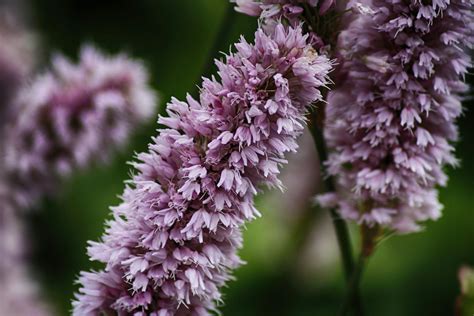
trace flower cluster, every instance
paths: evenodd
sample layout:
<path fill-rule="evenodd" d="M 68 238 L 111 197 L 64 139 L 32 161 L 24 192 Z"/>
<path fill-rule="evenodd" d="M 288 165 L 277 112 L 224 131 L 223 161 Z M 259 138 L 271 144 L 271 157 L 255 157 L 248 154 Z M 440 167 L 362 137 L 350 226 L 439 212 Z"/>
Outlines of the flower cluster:
<path fill-rule="evenodd" d="M 342 217 L 370 226 L 379 225 L 400 232 L 418 231 L 420 221 L 439 218 L 442 207 L 438 200 L 436 186 L 446 184 L 447 177 L 443 170 L 444 165 L 456 165 L 452 144 L 457 138 L 456 118 L 462 113 L 461 95 L 467 88 L 462 79 L 471 65 L 469 56 L 465 51 L 466 47 L 472 47 L 474 41 L 472 4 L 467 0 L 441 0 L 427 3 L 413 0 L 406 2 L 387 0 L 373 0 L 370 5 L 359 4 L 362 13 L 339 37 L 340 50 L 345 60 L 341 68 L 346 81 L 330 93 L 327 110 L 326 140 L 333 151 L 327 163 L 330 174 L 337 177 L 341 196 L 326 196 L 322 199 L 327 204 L 338 203 Z"/>
<path fill-rule="evenodd" d="M 236 11 L 252 16 L 275 20 L 284 19 L 288 21 L 293 25 L 298 25 L 301 21 L 301 15 L 303 14 L 305 5 L 314 8 L 318 6 L 319 10 L 319 15 L 323 15 L 335 4 L 335 0 L 325 0 L 320 3 L 318 0 L 230 0 L 236 3 Z"/>
<path fill-rule="evenodd" d="M 15 104 L 15 109 L 12 121 L 7 131 L 5 147 L 5 168 L 11 187 L 11 198 L 21 207 L 28 207 L 41 195 L 55 187 L 58 176 L 68 174 L 73 168 L 81 168 L 96 160 L 105 159 L 113 149 L 123 146 L 132 129 L 139 123 L 149 118 L 154 113 L 155 96 L 147 85 L 147 74 L 142 65 L 123 56 L 111 58 L 104 56 L 92 47 L 84 47 L 81 52 L 79 64 L 73 64 L 63 57 L 57 55 L 53 60 L 52 69 L 39 77 L 20 91 Z"/>
<path fill-rule="evenodd" d="M 185 102 L 174 99 L 168 104 L 168 117 L 161 117 L 158 122 L 165 126 L 149 146 L 149 151 L 139 155 L 135 166 L 138 171 L 122 196 L 123 202 L 113 209 L 113 218 L 110 222 L 101 242 L 92 242 L 88 250 L 92 259 L 106 264 L 105 269 L 97 272 L 82 272 L 79 281 L 81 287 L 73 304 L 75 315 L 95 315 L 101 312 L 141 315 L 207 315 L 216 308 L 215 303 L 222 299 L 219 290 L 231 277 L 231 270 L 242 264 L 236 252 L 241 246 L 241 226 L 259 215 L 252 201 L 261 184 L 280 187 L 279 166 L 285 162 L 284 153 L 297 149 L 296 137 L 301 134 L 305 125 L 304 117 L 312 103 L 322 99 L 320 90 L 326 83 L 331 64 L 327 58 L 319 55 L 309 46 L 301 28 L 286 28 L 280 24 L 270 34 L 260 29 L 255 33 L 255 44 L 249 44 L 243 39 L 235 45 L 236 53 L 226 56 L 225 62 L 216 61 L 220 78 L 204 79 L 198 102 L 189 95 Z"/>
<path fill-rule="evenodd" d="M 335 0 L 325 0 L 321 1 L 317 0 L 229 0 L 236 3 L 236 11 L 252 16 L 258 17 L 263 28 L 267 30 L 271 30 L 282 21 L 294 27 L 296 27 L 305 22 L 305 30 L 309 37 L 309 41 L 315 49 L 319 49 L 327 45 L 324 41 L 327 40 L 326 35 L 321 26 L 315 24 L 314 18 L 326 15 L 330 9 L 335 6 Z"/>

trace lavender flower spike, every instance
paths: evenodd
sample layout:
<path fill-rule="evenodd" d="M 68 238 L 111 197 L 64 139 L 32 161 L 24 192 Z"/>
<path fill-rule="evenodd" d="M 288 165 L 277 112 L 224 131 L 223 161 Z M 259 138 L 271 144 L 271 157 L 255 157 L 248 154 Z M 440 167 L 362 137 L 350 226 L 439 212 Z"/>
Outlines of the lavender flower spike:
<path fill-rule="evenodd" d="M 61 56 L 56 56 L 53 60 L 51 70 L 40 76 L 19 93 L 14 121 L 7 130 L 7 138 L 5 146 L 5 168 L 12 186 L 13 198 L 20 208 L 29 207 L 43 193 L 54 188 L 58 176 L 68 174 L 71 170 L 83 168 L 96 159 L 105 160 L 114 149 L 124 146 L 128 136 L 136 125 L 151 117 L 154 111 L 155 95 L 147 85 L 147 73 L 142 65 L 122 55 L 115 57 L 106 57 L 90 46 L 86 46 L 81 50 L 79 62 L 76 66 Z"/>
<path fill-rule="evenodd" d="M 419 222 L 438 218 L 442 207 L 438 200 L 436 186 L 446 184 L 447 177 L 443 170 L 444 165 L 456 165 L 451 143 L 457 139 L 457 129 L 455 121 L 462 111 L 460 94 L 468 89 L 462 80 L 471 64 L 466 48 L 471 48 L 474 43 L 474 17 L 472 11 L 472 2 L 467 0 L 443 0 L 426 3 L 418 1 L 399 2 L 388 0 L 374 0 L 372 4 L 358 3 L 362 15 L 340 35 L 340 47 L 345 59 L 342 69 L 346 76 L 345 82 L 330 94 L 327 118 L 326 138 L 333 152 L 327 163 L 331 174 L 337 176 L 341 197 L 324 197 L 325 202 L 338 202 L 342 216 L 368 226 L 379 225 L 401 233 L 420 230 Z"/>
<path fill-rule="evenodd" d="M 149 146 L 149 151 L 139 155 L 135 166 L 138 172 L 123 193 L 123 203 L 113 209 L 113 217 L 101 242 L 91 242 L 89 249 L 91 259 L 105 263 L 105 269 L 97 272 L 82 272 L 79 281 L 81 287 L 74 303 L 74 315 L 96 315 L 102 312 L 141 315 L 207 315 L 216 309 L 216 303 L 221 301 L 220 288 L 231 278 L 231 270 L 242 264 L 236 252 L 242 245 L 241 226 L 259 215 L 252 201 L 261 184 L 279 187 L 279 166 L 285 162 L 284 152 L 297 150 L 296 138 L 302 133 L 305 123 L 304 116 L 313 103 L 322 99 L 320 90 L 326 83 L 331 64 L 326 57 L 318 55 L 307 43 L 307 36 L 303 36 L 300 28 L 286 28 L 280 24 L 269 35 L 262 30 L 256 31 L 254 44 L 249 44 L 243 39 L 235 45 L 237 52 L 227 56 L 225 62 L 216 61 L 220 78 L 204 79 L 198 102 L 189 95 L 184 103 L 174 98 L 168 105 L 168 117 L 160 117 L 159 122 L 166 126 Z"/>

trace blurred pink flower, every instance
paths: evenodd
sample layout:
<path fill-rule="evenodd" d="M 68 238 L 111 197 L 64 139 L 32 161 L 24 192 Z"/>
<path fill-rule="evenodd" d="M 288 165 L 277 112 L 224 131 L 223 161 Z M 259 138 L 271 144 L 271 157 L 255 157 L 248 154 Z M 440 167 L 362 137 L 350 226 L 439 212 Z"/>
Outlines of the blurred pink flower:
<path fill-rule="evenodd" d="M 75 65 L 61 56 L 54 57 L 51 70 L 39 76 L 30 84 L 25 86 L 16 99 L 14 118 L 6 129 L 5 158 L 5 167 L 11 186 L 11 197 L 22 208 L 31 206 L 38 197 L 55 189 L 58 177 L 69 173 L 74 169 L 84 168 L 97 160 L 106 160 L 112 151 L 124 146 L 132 130 L 153 115 L 156 102 L 154 92 L 147 86 L 148 76 L 143 66 L 139 63 L 121 55 L 112 58 L 103 55 L 93 48 L 88 46 L 81 50 L 79 64 Z"/>

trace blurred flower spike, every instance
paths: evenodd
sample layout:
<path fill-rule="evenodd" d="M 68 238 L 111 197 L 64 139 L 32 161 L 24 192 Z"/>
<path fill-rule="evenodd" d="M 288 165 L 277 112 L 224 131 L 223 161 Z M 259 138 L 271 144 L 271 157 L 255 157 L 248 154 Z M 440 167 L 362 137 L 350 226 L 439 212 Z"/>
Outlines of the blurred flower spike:
<path fill-rule="evenodd" d="M 97 161 L 107 161 L 113 152 L 124 147 L 131 133 L 155 114 L 156 95 L 148 85 L 148 75 L 143 65 L 123 55 L 107 57 L 91 46 L 86 46 L 81 50 L 78 64 L 74 64 L 61 55 L 54 56 L 50 70 L 38 76 L 20 91 L 15 103 L 13 124 L 7 129 L 5 149 L 5 169 L 11 183 L 15 202 L 22 207 L 30 207 L 41 194 L 53 192 L 56 188 L 58 177 L 66 175 L 75 170 L 83 169 Z"/>

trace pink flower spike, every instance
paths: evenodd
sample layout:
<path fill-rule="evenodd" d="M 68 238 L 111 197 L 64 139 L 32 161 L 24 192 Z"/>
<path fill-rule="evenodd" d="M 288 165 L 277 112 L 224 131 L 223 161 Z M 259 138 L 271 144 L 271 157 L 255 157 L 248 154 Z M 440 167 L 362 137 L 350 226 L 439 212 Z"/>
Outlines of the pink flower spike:
<path fill-rule="evenodd" d="M 188 97 L 185 103 L 173 98 L 167 107 L 168 117 L 158 120 L 168 128 L 160 130 L 146 152 L 138 155 L 137 172 L 123 193 L 121 204 L 112 209 L 114 216 L 100 242 L 92 243 L 88 250 L 90 257 L 105 264 L 105 268 L 97 272 L 82 272 L 78 282 L 81 286 L 74 302 L 74 315 L 96 315 L 105 312 L 140 315 L 209 315 L 216 310 L 216 303 L 223 299 L 219 289 L 232 279 L 231 272 L 242 263 L 236 252 L 242 247 L 241 226 L 261 215 L 252 201 L 262 185 L 281 187 L 278 175 L 286 152 L 297 150 L 296 138 L 301 135 L 305 125 L 305 115 L 313 103 L 321 100 L 321 90 L 328 82 L 327 76 L 332 67 L 327 57 L 316 54 L 309 45 L 300 27 L 292 28 L 278 24 L 271 33 L 259 29 L 255 35 L 255 43 L 249 44 L 243 39 L 235 45 L 237 52 L 226 56 L 225 62 L 217 62 L 220 79 L 204 79 L 198 100 Z"/>

